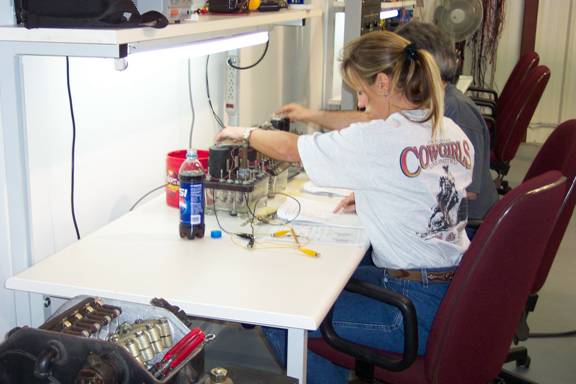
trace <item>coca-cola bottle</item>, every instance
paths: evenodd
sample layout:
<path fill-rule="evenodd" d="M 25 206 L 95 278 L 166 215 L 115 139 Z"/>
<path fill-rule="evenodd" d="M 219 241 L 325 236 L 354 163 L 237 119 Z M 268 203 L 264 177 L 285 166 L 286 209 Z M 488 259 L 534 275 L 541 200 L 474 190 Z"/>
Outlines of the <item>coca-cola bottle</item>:
<path fill-rule="evenodd" d="M 187 150 L 186 159 L 182 164 L 179 171 L 179 197 L 180 219 L 179 233 L 181 238 L 186 239 L 202 238 L 205 232 L 204 213 L 205 206 L 204 185 L 205 173 L 203 168 L 198 159 L 196 150 Z"/>

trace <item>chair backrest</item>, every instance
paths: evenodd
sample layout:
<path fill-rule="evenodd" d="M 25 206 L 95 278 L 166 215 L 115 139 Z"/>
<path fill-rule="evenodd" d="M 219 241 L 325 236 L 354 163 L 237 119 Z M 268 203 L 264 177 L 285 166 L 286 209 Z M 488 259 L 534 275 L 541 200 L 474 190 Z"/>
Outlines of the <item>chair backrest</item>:
<path fill-rule="evenodd" d="M 514 98 L 516 93 L 520 90 L 521 86 L 525 80 L 530 70 L 538 65 L 539 61 L 539 55 L 535 52 L 528 52 L 520 57 L 518 61 L 512 70 L 502 90 L 498 99 L 498 110 L 503 110 L 507 105 Z"/>
<path fill-rule="evenodd" d="M 551 223 L 556 218 L 566 187 L 565 178 L 557 171 L 552 171 L 527 181 L 508 193 L 492 207 L 464 256 L 435 318 L 427 343 L 427 352 L 424 357 L 428 382 L 448 384 L 457 383 L 488 383 L 497 375 L 505 359 L 517 325 L 522 315 L 529 292 L 552 228 L 542 223 Z"/>
<path fill-rule="evenodd" d="M 567 182 L 568 188 L 557 220 L 546 250 L 544 258 L 537 273 L 534 284 L 532 288 L 532 293 L 537 293 L 541 288 L 546 280 L 548 274 L 571 217 L 576 203 L 576 119 L 572 119 L 560 124 L 552 133 L 543 145 L 532 163 L 524 179 L 528 180 L 549 170 L 557 170 L 567 177 Z"/>
<path fill-rule="evenodd" d="M 496 118 L 496 124 L 495 141 L 493 144 L 493 153 L 496 159 L 504 162 L 508 162 L 515 156 L 519 146 L 525 135 L 529 124 L 536 108 L 546 87 L 550 77 L 550 70 L 545 66 L 538 66 L 530 70 L 520 89 L 520 93 L 514 99 L 510 101 L 505 109 L 500 111 Z"/>

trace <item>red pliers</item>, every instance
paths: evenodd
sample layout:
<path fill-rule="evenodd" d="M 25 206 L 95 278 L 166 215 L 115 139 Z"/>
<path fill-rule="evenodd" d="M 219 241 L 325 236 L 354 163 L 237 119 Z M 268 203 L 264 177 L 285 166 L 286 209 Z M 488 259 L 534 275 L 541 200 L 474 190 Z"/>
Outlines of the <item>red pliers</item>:
<path fill-rule="evenodd" d="M 164 378 L 181 363 L 200 345 L 205 341 L 205 333 L 199 328 L 197 327 L 193 329 L 168 350 L 160 362 L 156 363 L 151 370 L 151 372 L 156 378 L 160 379 Z"/>

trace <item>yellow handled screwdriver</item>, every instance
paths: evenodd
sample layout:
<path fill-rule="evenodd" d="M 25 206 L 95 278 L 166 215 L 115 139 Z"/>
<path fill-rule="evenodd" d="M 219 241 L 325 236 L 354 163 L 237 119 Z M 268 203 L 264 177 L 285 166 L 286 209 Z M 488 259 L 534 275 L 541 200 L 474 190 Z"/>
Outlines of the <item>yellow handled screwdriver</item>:
<path fill-rule="evenodd" d="M 298 250 L 303 253 L 309 256 L 314 257 L 318 257 L 319 253 L 315 251 L 308 248 L 303 247 L 300 242 L 299 243 L 298 237 L 295 231 L 291 226 L 290 229 L 290 233 L 298 247 Z"/>

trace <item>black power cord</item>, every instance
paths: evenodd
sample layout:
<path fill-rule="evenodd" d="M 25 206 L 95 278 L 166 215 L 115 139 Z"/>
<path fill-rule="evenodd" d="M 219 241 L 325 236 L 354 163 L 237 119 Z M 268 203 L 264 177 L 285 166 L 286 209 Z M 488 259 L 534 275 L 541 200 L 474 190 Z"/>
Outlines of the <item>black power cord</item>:
<path fill-rule="evenodd" d="M 71 212 L 74 226 L 76 234 L 78 241 L 81 237 L 76 218 L 75 209 L 74 193 L 75 189 L 75 154 L 76 132 L 76 126 L 73 103 L 72 98 L 70 80 L 70 71 L 69 58 L 70 57 L 66 56 L 66 72 L 67 88 L 69 104 L 70 111 L 72 124 L 72 140 L 71 163 Z"/>
<path fill-rule="evenodd" d="M 209 106 L 211 110 L 213 116 L 216 121 L 221 128 L 224 128 L 224 124 L 222 120 L 217 114 L 215 111 L 211 100 L 209 82 L 209 63 L 210 55 L 208 55 L 206 59 L 205 72 L 205 80 L 207 96 Z"/>
<path fill-rule="evenodd" d="M 192 89 L 191 80 L 191 60 L 192 59 L 188 58 L 187 67 L 188 86 L 188 90 L 189 100 L 191 111 L 191 122 L 190 127 L 188 144 L 188 148 L 192 149 L 192 139 L 195 122 L 196 115 L 194 106 Z"/>
<path fill-rule="evenodd" d="M 555 338 L 572 337 L 576 336 L 576 330 L 573 330 L 569 331 L 560 332 L 540 333 L 531 333 L 527 336 L 530 338 Z"/>
<path fill-rule="evenodd" d="M 243 67 L 237 66 L 232 63 L 232 59 L 230 57 L 227 61 L 227 64 L 231 67 L 237 70 L 245 70 L 250 69 L 254 67 L 260 63 L 264 58 L 265 57 L 269 47 L 269 39 L 266 43 L 265 48 L 260 58 L 254 63 L 250 65 Z"/>

